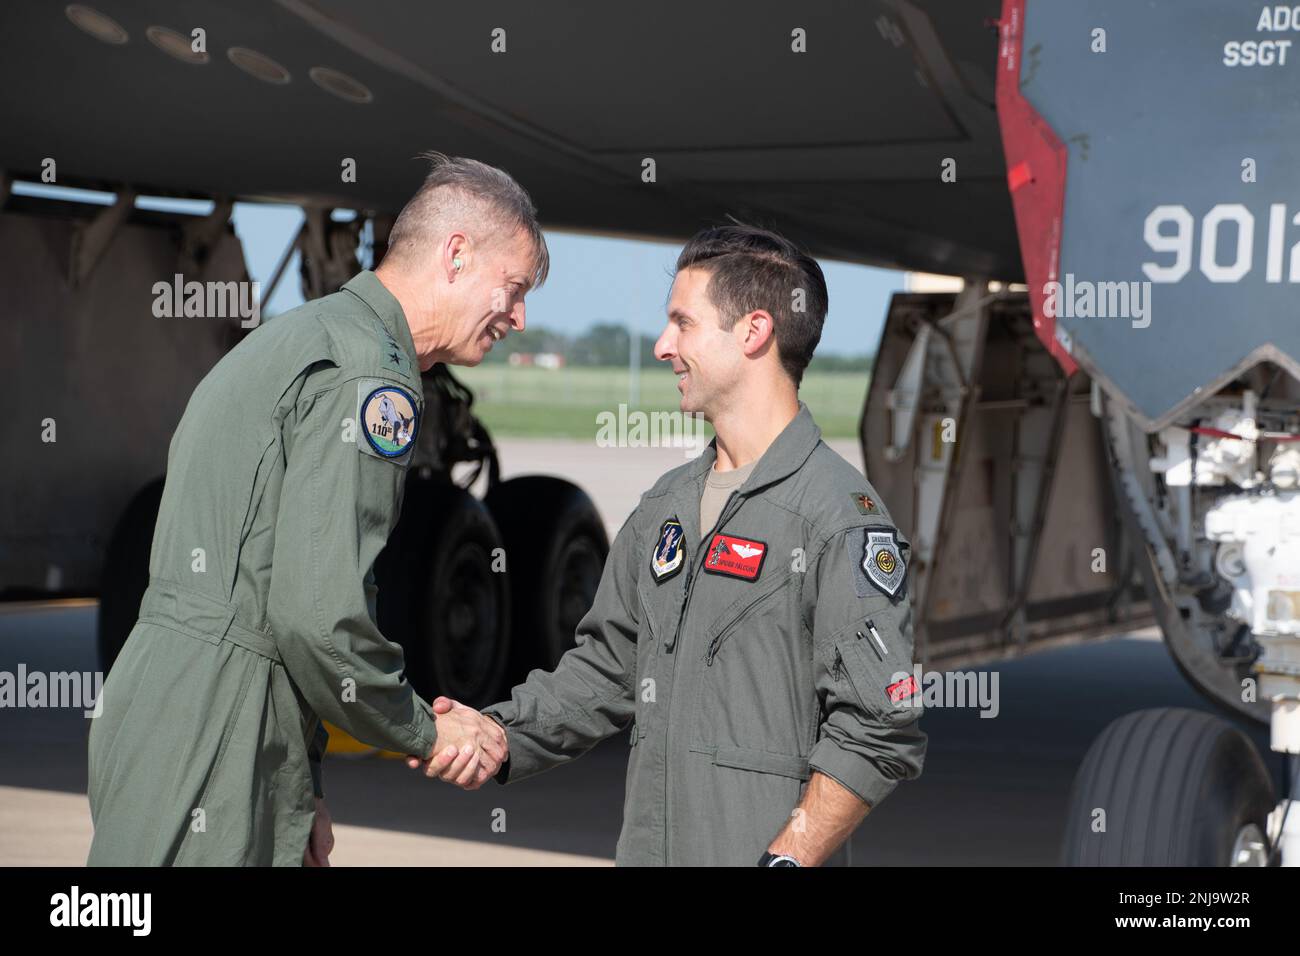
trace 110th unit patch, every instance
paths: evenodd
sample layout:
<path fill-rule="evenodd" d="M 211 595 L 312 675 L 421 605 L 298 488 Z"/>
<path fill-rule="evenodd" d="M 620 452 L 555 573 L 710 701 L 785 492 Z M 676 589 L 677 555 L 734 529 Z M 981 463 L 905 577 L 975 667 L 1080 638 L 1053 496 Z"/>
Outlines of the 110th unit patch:
<path fill-rule="evenodd" d="M 361 402 L 358 416 L 361 429 L 365 433 L 366 445 L 362 448 L 385 458 L 396 458 L 406 453 L 413 446 L 418 430 L 418 411 L 414 398 L 404 389 L 392 385 L 362 382 L 360 386 Z"/>

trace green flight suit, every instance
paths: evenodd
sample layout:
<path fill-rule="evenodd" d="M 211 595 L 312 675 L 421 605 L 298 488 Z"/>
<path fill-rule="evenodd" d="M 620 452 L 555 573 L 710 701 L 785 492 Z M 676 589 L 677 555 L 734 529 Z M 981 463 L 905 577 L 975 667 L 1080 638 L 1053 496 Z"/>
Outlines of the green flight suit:
<path fill-rule="evenodd" d="M 170 445 L 166 482 L 151 552 L 150 581 L 135 625 L 102 689 L 103 714 L 92 722 L 89 745 L 89 797 L 95 830 L 89 865 L 301 865 L 320 788 L 319 762 L 326 740 L 322 718 L 372 746 L 426 756 L 437 738 L 431 711 L 402 677 L 403 653 L 374 624 L 373 563 L 396 523 L 423 402 L 416 351 L 402 308 L 371 272 L 362 272 L 336 293 L 275 318 L 245 337 L 197 386 Z"/>
<path fill-rule="evenodd" d="M 623 826 L 615 857 L 620 865 L 754 865 L 796 807 L 811 771 L 822 771 L 875 807 L 903 780 L 920 775 L 928 738 L 918 727 L 922 696 L 914 672 L 910 606 L 906 591 L 906 542 L 864 477 L 820 440 L 820 431 L 801 402 L 799 411 L 728 500 L 713 530 L 698 528 L 702 487 L 717 454 L 714 443 L 697 459 L 665 474 L 643 497 L 616 537 L 591 610 L 578 626 L 577 643 L 550 673 L 534 669 L 507 701 L 484 711 L 506 727 L 510 757 L 495 779 L 512 783 L 576 758 L 599 741 L 631 726 Z"/>

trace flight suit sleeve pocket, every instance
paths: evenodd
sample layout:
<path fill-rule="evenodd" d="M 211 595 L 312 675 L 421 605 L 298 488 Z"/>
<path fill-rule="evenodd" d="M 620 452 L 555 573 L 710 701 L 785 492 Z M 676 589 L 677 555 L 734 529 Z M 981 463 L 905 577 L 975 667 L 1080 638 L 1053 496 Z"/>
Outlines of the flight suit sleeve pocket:
<path fill-rule="evenodd" d="M 863 618 L 852 623 L 838 632 L 831 644 L 831 677 L 851 687 L 866 712 L 892 726 L 904 725 L 920 716 L 920 695 L 910 656 L 910 647 L 904 648 L 891 630 L 879 628 L 871 618 Z"/>

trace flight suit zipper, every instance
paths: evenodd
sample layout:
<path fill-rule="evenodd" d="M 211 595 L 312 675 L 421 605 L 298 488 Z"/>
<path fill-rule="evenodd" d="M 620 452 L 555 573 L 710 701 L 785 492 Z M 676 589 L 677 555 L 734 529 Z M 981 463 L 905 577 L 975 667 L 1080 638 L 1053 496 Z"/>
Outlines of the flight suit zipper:
<path fill-rule="evenodd" d="M 732 515 L 741 500 L 738 491 L 732 491 L 729 496 L 713 527 L 701 537 L 698 547 L 700 560 L 688 568 L 684 586 L 682 606 L 677 624 L 670 641 L 664 644 L 665 649 L 675 649 L 686 617 L 695 581 L 702 570 L 708 552 L 705 544 Z M 671 750 L 673 705 L 670 701 L 669 719 L 665 722 L 664 779 L 665 839 L 664 850 L 665 866 L 670 865 L 671 830 L 670 773 L 673 754 Z M 673 665 L 673 700 L 678 698 L 676 670 L 679 655 L 675 655 Z"/>
<path fill-rule="evenodd" d="M 737 500 L 737 493 L 733 491 L 729 497 L 718 519 L 712 529 L 700 539 L 698 550 L 701 560 L 689 570 L 684 586 L 682 607 L 679 613 L 679 618 L 671 641 L 666 644 L 667 647 L 675 647 L 680 634 L 689 605 L 694 583 L 707 558 L 705 543 L 712 537 L 731 515 L 733 501 Z"/>
<path fill-rule="evenodd" d="M 733 629 L 734 625 L 730 625 L 713 638 L 708 648 L 704 659 L 707 666 L 711 666 L 716 652 L 722 641 L 722 637 Z"/>
<path fill-rule="evenodd" d="M 735 618 L 712 638 L 706 652 L 704 659 L 706 666 L 711 666 L 721 645 L 730 634 L 735 630 L 745 617 L 756 605 L 776 592 L 782 585 L 775 585 L 759 593 L 740 610 Z"/>
<path fill-rule="evenodd" d="M 838 647 L 836 646 L 834 659 L 832 663 L 831 674 L 833 679 L 837 681 L 842 680 L 845 675 L 844 665 L 841 653 Z"/>

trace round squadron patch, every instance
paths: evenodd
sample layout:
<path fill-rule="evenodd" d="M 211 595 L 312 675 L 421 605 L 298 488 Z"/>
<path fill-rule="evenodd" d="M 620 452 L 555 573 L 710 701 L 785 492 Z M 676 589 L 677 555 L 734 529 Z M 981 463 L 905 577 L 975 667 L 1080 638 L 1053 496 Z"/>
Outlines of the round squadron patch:
<path fill-rule="evenodd" d="M 393 386 L 382 386 L 371 391 L 362 403 L 360 419 L 368 444 L 382 457 L 397 457 L 408 451 L 415 439 L 418 429 L 418 412 L 413 398 L 403 389 Z"/>
<path fill-rule="evenodd" d="M 865 535 L 864 551 L 861 561 L 861 567 L 873 585 L 891 597 L 897 595 L 902 587 L 906 571 L 906 565 L 902 559 L 895 533 L 891 530 L 868 530 Z"/>

